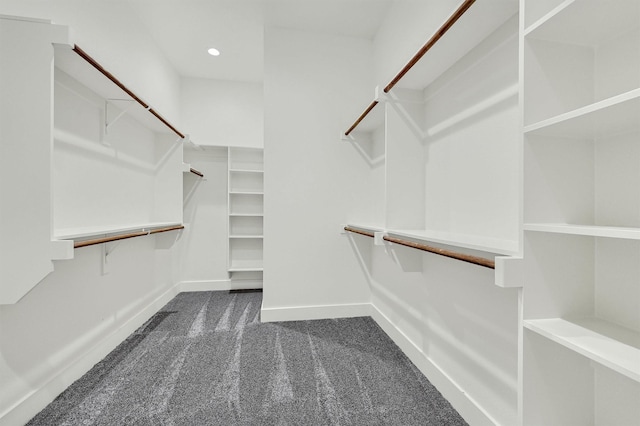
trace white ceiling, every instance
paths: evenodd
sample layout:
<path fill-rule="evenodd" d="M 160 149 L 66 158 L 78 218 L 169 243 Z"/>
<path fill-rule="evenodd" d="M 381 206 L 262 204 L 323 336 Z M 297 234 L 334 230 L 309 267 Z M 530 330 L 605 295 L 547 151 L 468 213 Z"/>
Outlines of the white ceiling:
<path fill-rule="evenodd" d="M 182 76 L 242 81 L 263 81 L 263 40 L 264 28 L 271 26 L 372 39 L 383 20 L 392 0 L 173 0 L 128 0 L 131 6 L 160 48 Z M 221 56 L 213 57 L 206 53 L 209 47 L 215 47 L 221 51 Z"/>

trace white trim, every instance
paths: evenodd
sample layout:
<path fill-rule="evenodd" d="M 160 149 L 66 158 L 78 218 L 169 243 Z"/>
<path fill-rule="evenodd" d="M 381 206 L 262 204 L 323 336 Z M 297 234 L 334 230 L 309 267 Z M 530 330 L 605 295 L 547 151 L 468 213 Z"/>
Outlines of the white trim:
<path fill-rule="evenodd" d="M 240 290 L 249 289 L 262 289 L 262 281 L 258 279 L 237 280 L 233 279 L 225 279 L 223 280 L 202 280 L 182 281 L 178 284 L 179 292 L 216 291 Z"/>
<path fill-rule="evenodd" d="M 444 371 L 435 363 L 388 318 L 372 304 L 370 308 L 370 314 L 373 319 L 382 329 L 400 348 L 403 352 L 451 404 L 468 423 L 474 425 L 494 425 L 499 424 Z"/>
<path fill-rule="evenodd" d="M 224 280 L 198 280 L 182 281 L 177 284 L 179 292 L 186 292 L 209 291 L 221 291 L 230 290 L 231 288 L 229 278 Z"/>
<path fill-rule="evenodd" d="M 263 304 L 261 311 L 261 322 L 289 321 L 322 319 L 333 318 L 347 318 L 365 316 L 370 316 L 371 310 L 371 303 L 355 303 L 353 304 L 325 305 L 286 307 L 265 308 Z"/>
<path fill-rule="evenodd" d="M 88 350 L 78 356 L 43 385 L 27 394 L 20 400 L 0 415 L 0 425 L 8 425 L 24 424 L 44 408 L 69 386 L 87 372 L 97 363 L 103 359 L 121 343 L 179 293 L 179 285 L 173 285 L 118 328 L 110 333 Z"/>

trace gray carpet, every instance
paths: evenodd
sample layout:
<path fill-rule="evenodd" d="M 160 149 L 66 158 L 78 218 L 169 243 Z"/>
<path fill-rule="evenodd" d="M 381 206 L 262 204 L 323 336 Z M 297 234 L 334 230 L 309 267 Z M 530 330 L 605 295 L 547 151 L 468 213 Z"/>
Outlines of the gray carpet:
<path fill-rule="evenodd" d="M 462 418 L 369 317 L 343 319 L 260 324 L 259 314 L 262 296 L 260 292 L 195 292 L 180 294 L 28 423 L 34 425 L 368 425 L 464 425 Z"/>

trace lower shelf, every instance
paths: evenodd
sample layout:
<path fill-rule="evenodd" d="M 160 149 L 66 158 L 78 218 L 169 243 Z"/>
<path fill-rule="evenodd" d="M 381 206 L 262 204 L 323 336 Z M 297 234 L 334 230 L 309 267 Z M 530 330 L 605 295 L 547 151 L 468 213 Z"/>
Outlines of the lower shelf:
<path fill-rule="evenodd" d="M 552 318 L 548 319 L 524 320 L 524 327 L 580 354 L 621 374 L 635 381 L 640 383 L 640 333 L 597 318 L 592 318 L 569 321 L 561 318 Z"/>
<path fill-rule="evenodd" d="M 230 267 L 227 272 L 262 272 L 264 268 L 260 267 Z"/>

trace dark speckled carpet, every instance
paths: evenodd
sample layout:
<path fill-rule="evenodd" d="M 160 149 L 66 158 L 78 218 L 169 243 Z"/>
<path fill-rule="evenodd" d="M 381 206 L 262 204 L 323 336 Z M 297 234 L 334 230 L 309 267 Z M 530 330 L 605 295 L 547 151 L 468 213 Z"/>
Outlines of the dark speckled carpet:
<path fill-rule="evenodd" d="M 345 319 L 260 324 L 261 293 L 194 292 L 180 294 L 30 421 L 29 425 L 381 425 L 464 425 L 462 418 L 369 317 Z"/>

